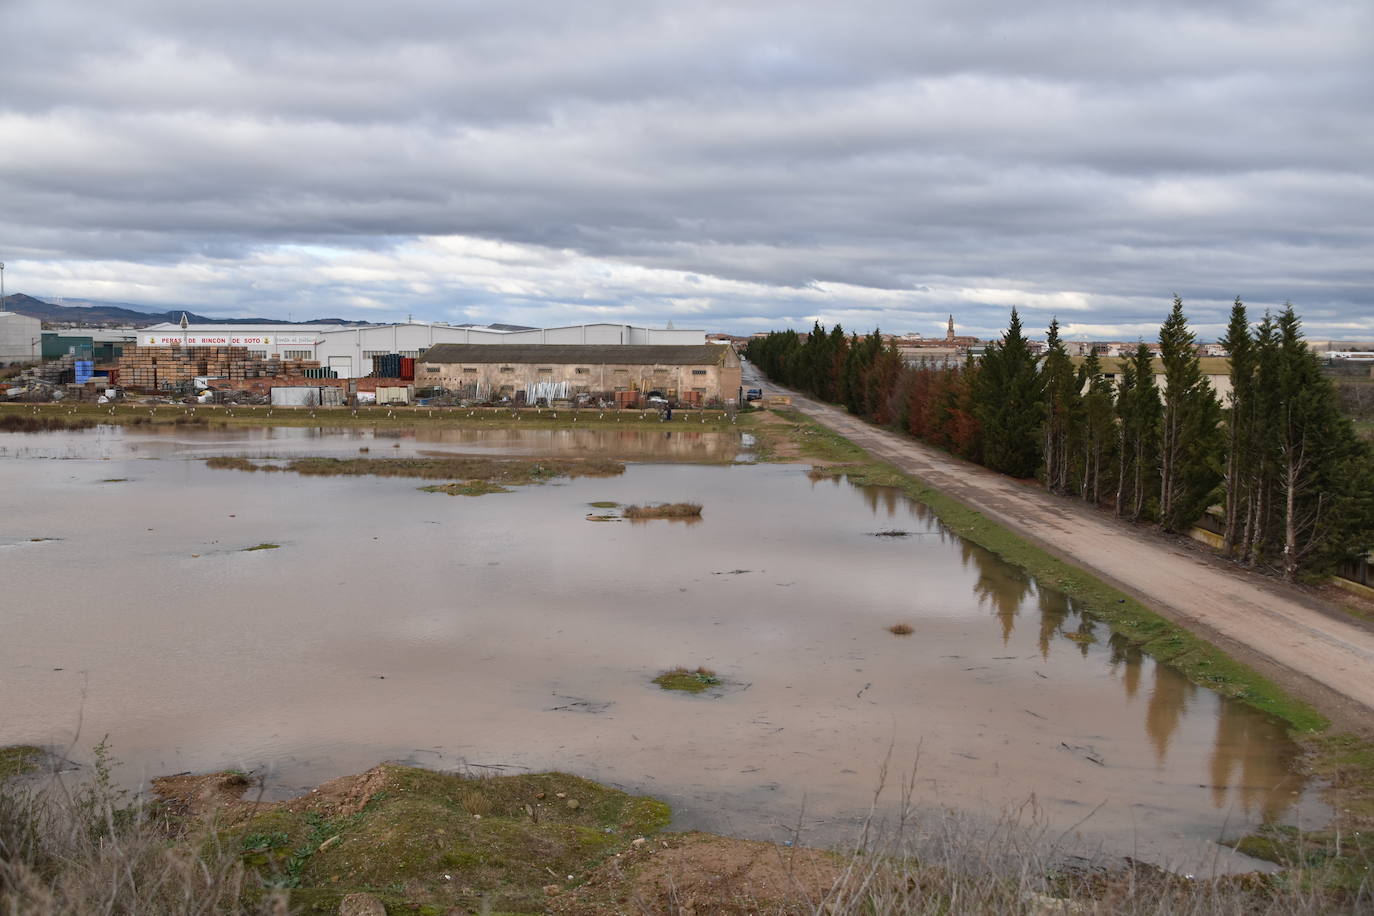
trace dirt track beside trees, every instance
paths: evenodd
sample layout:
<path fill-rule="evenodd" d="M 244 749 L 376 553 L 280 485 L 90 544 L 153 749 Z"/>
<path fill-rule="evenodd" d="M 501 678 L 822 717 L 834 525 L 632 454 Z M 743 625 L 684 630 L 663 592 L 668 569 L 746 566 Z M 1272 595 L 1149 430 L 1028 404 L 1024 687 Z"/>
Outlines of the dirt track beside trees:
<path fill-rule="evenodd" d="M 1129 593 L 1158 612 L 1200 631 L 1227 651 L 1308 700 L 1341 725 L 1370 727 L 1374 703 L 1374 633 L 1339 618 L 1340 612 L 1298 589 L 1244 570 L 1153 531 L 1128 524 L 1070 499 L 1054 496 L 1037 485 L 1012 479 L 956 458 L 917 441 L 875 427 L 844 412 L 759 379 L 748 383 L 792 395 L 794 407 L 883 460 L 957 499 L 1058 556 Z M 746 364 L 746 378 L 758 374 Z"/>

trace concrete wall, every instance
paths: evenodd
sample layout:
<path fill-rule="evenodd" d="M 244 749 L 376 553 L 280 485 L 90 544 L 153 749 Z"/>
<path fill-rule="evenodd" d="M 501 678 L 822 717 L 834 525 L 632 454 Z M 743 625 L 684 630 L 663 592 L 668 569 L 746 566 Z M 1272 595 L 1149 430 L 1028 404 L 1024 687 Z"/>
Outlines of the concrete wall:
<path fill-rule="evenodd" d="M 738 359 L 726 360 L 734 365 L 674 365 L 660 366 L 637 364 L 543 364 L 531 363 L 497 364 L 417 363 L 416 386 L 441 386 L 453 392 L 463 393 L 478 385 L 493 398 L 515 395 L 540 382 L 568 382 L 574 394 L 606 395 L 619 391 L 637 391 L 644 397 L 656 391 L 669 398 L 687 402 L 690 392 L 698 392 L 703 402 L 737 402 L 742 381 Z"/>
<path fill-rule="evenodd" d="M 0 366 L 8 366 L 12 364 L 36 362 L 41 358 L 41 323 L 39 319 L 8 312 L 0 312 Z"/>

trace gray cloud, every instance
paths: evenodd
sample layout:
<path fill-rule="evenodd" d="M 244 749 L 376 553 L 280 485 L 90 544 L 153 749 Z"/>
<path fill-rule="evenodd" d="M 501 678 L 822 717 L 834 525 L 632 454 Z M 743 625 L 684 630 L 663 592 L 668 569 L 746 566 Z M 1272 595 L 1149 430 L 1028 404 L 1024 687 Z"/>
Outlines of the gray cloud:
<path fill-rule="evenodd" d="M 0 102 L 0 244 L 12 288 L 40 294 L 198 305 L 233 312 L 472 314 L 534 322 L 615 316 L 748 330 L 812 318 L 935 332 L 951 309 L 969 330 L 995 332 L 1014 303 L 1041 325 L 1055 312 L 1086 327 L 1128 330 L 1157 321 L 1177 290 L 1201 326 L 1215 326 L 1235 293 L 1260 306 L 1295 300 L 1315 333 L 1367 328 L 1374 311 L 1374 131 L 1370 131 L 1374 9 L 1360 0 L 1114 4 L 861 0 L 840 5 L 669 3 L 332 3 L 19 0 L 0 7 L 6 46 Z"/>

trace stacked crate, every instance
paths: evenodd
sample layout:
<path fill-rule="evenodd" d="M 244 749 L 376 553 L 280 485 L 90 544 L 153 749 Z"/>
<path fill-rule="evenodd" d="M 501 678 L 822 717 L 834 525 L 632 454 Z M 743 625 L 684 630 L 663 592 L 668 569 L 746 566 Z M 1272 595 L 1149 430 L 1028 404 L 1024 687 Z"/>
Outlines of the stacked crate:
<path fill-rule="evenodd" d="M 301 376 L 308 370 L 319 370 L 319 361 L 252 357 L 246 347 L 230 346 L 186 346 L 174 345 L 167 347 L 126 347 L 119 363 L 121 382 L 128 388 L 154 390 L 178 385 L 199 376 L 226 378 L 237 381 L 284 376 Z"/>

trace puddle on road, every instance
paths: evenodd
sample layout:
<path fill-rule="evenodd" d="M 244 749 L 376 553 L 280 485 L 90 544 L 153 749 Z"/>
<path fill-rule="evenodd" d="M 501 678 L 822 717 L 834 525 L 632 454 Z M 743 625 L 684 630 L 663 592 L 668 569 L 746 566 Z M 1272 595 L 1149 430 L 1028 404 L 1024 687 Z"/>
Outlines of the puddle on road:
<path fill-rule="evenodd" d="M 1117 641 L 1061 594 L 945 531 L 924 507 L 895 492 L 810 479 L 800 466 L 631 465 L 622 477 L 571 481 L 460 501 L 417 491 L 418 480 L 235 474 L 192 461 L 139 462 L 147 437 L 120 437 L 110 460 L 0 460 L 6 491 L 0 534 L 7 589 L 0 657 L 0 742 L 94 743 L 108 733 L 129 781 L 185 770 L 266 766 L 279 796 L 389 758 L 436 766 L 560 769 L 660 796 L 674 805 L 680 825 L 755 836 L 779 836 L 804 807 L 813 842 L 840 841 L 865 811 L 888 751 L 897 771 L 918 760 L 916 799 L 989 814 L 1034 797 L 1057 832 L 1077 823 L 1086 844 L 1164 862 L 1201 862 L 1209 841 L 1269 819 L 1318 824 L 1326 810 L 1290 765 L 1296 750 L 1273 720 L 1189 682 Z M 587 525 L 588 503 L 701 502 L 701 524 Z M 260 437 L 176 430 L 167 457 L 264 451 Z M 714 669 L 732 688 L 693 696 L 659 690 L 650 679 L 675 665 Z M 357 448 L 351 431 L 308 441 L 313 455 Z M 46 447 L 79 449 L 88 432 L 51 435 Z M 895 637 L 886 628 L 902 622 L 913 632 Z M 242 552 L 263 542 L 281 549 Z"/>

